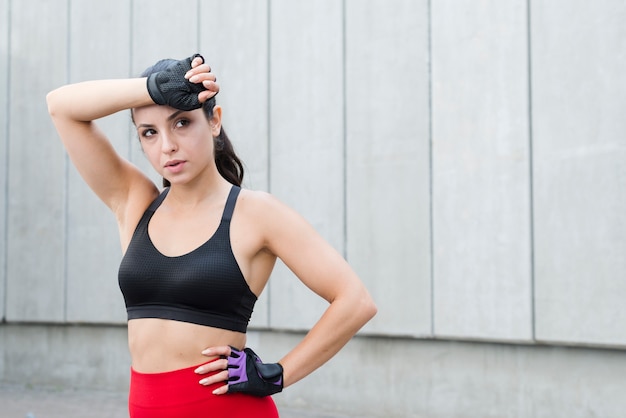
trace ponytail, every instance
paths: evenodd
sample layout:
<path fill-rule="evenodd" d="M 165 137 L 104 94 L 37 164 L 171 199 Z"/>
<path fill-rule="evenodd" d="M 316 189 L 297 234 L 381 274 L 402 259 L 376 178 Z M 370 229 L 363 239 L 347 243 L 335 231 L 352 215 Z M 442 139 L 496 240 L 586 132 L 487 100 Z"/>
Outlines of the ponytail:
<path fill-rule="evenodd" d="M 215 161 L 218 171 L 222 176 L 224 178 L 232 184 L 237 186 L 241 186 L 243 179 L 244 171 L 243 164 L 236 154 L 234 150 L 231 142 L 223 128 L 221 128 L 220 133 L 214 140 L 214 149 Z"/>

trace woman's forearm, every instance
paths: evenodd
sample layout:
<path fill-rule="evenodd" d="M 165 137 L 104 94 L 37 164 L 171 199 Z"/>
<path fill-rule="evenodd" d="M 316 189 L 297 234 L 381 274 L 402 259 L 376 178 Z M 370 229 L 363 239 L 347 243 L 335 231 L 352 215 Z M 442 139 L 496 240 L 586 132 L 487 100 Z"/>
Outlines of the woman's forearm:
<path fill-rule="evenodd" d="M 123 110 L 153 104 L 147 90 L 145 78 L 132 78 L 130 79 L 118 79 L 89 81 L 63 86 L 51 92 L 47 95 L 48 110 L 52 117 L 62 117 L 83 122 L 95 120 Z"/>
<path fill-rule="evenodd" d="M 338 352 L 354 335 L 358 330 L 376 314 L 377 308 L 366 290 L 363 289 L 352 294 L 348 294 L 333 301 L 320 319 L 300 343 L 280 361 L 284 369 L 284 387 L 288 386 L 305 377 L 324 364 Z"/>

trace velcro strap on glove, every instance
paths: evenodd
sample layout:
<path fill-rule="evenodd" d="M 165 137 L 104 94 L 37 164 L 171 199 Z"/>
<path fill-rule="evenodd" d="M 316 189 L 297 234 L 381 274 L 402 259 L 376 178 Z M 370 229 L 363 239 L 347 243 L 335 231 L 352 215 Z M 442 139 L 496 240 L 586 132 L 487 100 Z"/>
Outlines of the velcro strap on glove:
<path fill-rule="evenodd" d="M 283 387 L 283 367 L 278 363 L 263 363 L 253 350 L 249 348 L 240 351 L 231 346 L 231 355 L 227 357 L 228 363 L 228 393 L 239 392 L 261 397 L 268 396 L 282 391 Z"/>
<path fill-rule="evenodd" d="M 202 83 L 193 83 L 188 81 L 184 76 L 191 68 L 191 62 L 197 57 L 204 59 L 200 54 L 196 54 L 188 58 L 173 63 L 166 69 L 149 75 L 147 81 L 147 87 L 149 95 L 156 104 L 161 105 L 166 105 L 181 110 L 187 111 L 200 108 L 202 105 L 198 99 L 198 94 L 203 91 L 206 90 Z"/>

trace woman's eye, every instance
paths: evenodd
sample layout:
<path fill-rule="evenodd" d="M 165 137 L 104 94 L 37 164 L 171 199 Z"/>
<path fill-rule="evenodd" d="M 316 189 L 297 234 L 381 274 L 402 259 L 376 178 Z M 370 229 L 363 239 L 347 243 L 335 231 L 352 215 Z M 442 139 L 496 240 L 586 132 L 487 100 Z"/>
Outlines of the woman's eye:
<path fill-rule="evenodd" d="M 152 129 L 147 129 L 143 131 L 142 130 L 141 136 L 145 138 L 148 138 L 155 134 L 155 131 Z"/>
<path fill-rule="evenodd" d="M 175 126 L 178 128 L 179 127 L 183 127 L 188 125 L 189 124 L 189 120 L 185 119 L 181 119 L 177 121 Z"/>

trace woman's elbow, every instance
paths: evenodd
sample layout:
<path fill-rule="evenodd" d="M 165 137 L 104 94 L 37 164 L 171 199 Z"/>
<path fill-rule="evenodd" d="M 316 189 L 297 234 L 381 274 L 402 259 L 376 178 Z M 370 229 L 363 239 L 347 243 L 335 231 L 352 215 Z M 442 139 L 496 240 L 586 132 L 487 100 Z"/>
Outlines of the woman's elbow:
<path fill-rule="evenodd" d="M 371 320 L 377 313 L 378 309 L 374 301 L 371 297 L 368 296 L 368 300 L 363 303 L 364 307 L 362 308 L 364 312 L 364 316 L 367 317 L 367 321 Z"/>
<path fill-rule="evenodd" d="M 47 93 L 46 100 L 48 112 L 53 119 L 59 117 L 66 116 L 71 107 L 74 100 L 70 86 L 65 85 L 57 88 Z"/>
<path fill-rule="evenodd" d="M 58 93 L 57 95 L 57 90 L 53 90 L 46 95 L 46 100 L 48 112 L 51 117 L 54 117 L 57 113 L 57 107 L 58 109 L 57 100 Z"/>
<path fill-rule="evenodd" d="M 378 309 L 373 299 L 367 291 L 364 289 L 362 293 L 359 297 L 354 310 L 355 317 L 358 317 L 363 325 L 372 319 L 377 313 Z"/>

